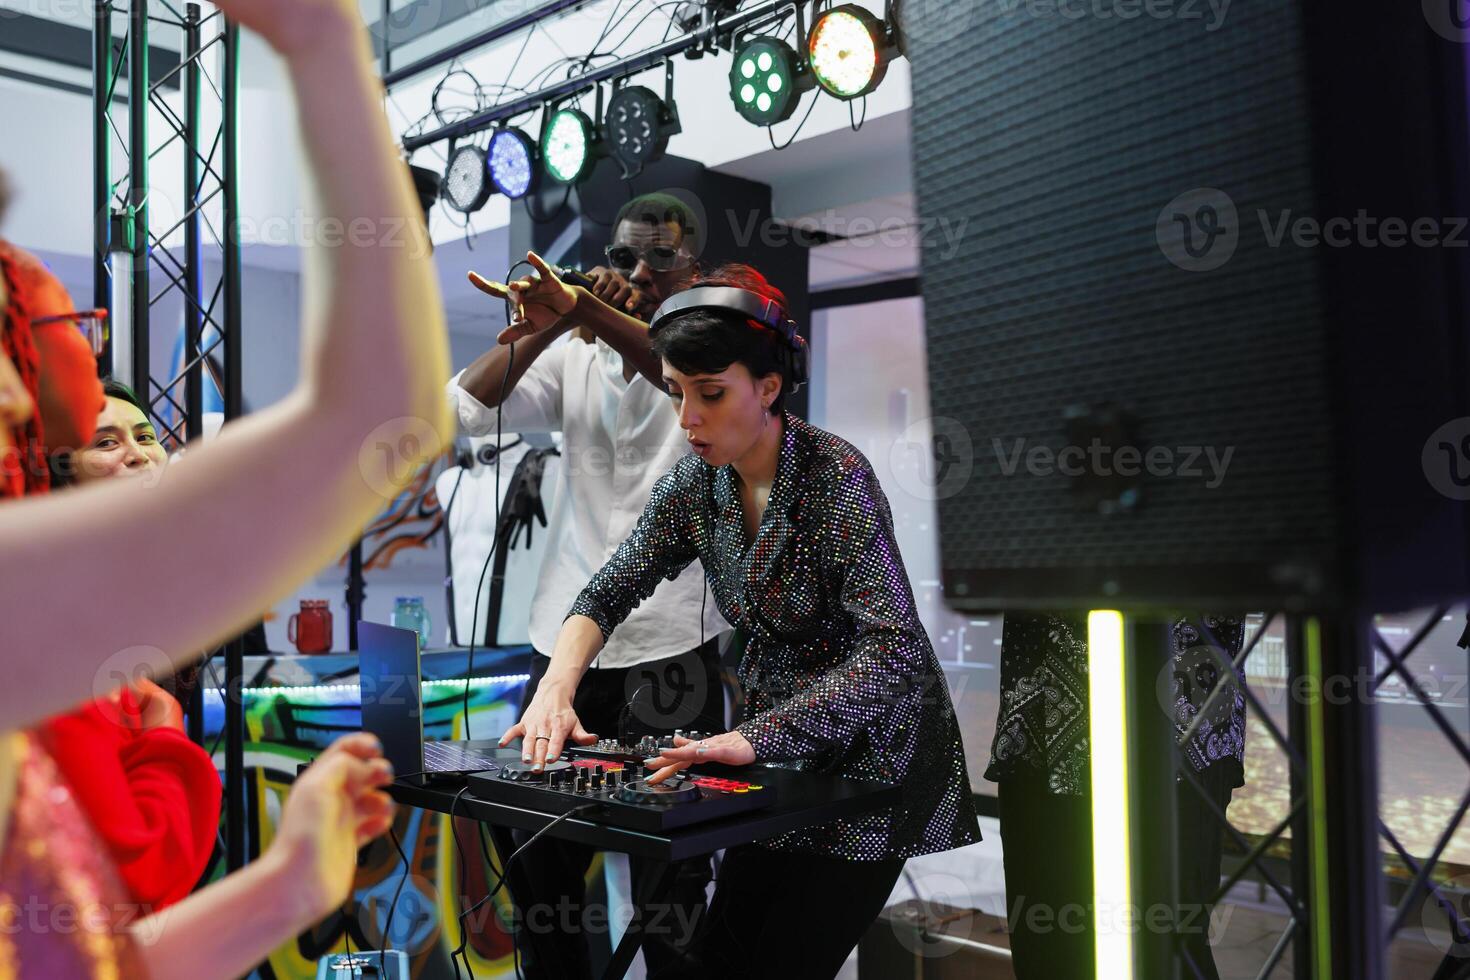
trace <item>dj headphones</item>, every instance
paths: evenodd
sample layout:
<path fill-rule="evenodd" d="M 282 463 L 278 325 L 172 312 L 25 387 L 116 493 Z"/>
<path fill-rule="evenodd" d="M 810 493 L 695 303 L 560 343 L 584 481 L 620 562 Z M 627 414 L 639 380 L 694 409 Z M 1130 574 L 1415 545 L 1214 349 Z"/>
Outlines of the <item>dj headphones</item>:
<path fill-rule="evenodd" d="M 793 393 L 810 379 L 810 349 L 806 340 L 799 335 L 796 323 L 779 304 L 753 291 L 731 286 L 703 286 L 689 289 L 671 296 L 655 312 L 650 322 L 650 333 L 655 332 L 674 318 L 693 311 L 711 311 L 732 313 L 753 321 L 777 333 L 785 341 L 781 348 L 781 367 Z"/>

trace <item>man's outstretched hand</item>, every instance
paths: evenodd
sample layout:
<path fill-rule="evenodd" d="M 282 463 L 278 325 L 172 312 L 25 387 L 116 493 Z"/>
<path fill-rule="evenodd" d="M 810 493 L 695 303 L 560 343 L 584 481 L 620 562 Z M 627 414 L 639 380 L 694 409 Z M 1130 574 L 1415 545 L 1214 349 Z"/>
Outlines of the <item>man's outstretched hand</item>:
<path fill-rule="evenodd" d="M 535 274 L 517 279 L 505 284 L 488 280 L 473 271 L 468 274 L 470 282 L 478 289 L 494 297 L 510 300 L 514 306 L 512 321 L 497 337 L 499 344 L 506 344 L 555 327 L 576 308 L 578 297 L 576 289 L 563 282 L 546 262 L 536 252 L 527 252 L 527 260 L 536 270 Z"/>

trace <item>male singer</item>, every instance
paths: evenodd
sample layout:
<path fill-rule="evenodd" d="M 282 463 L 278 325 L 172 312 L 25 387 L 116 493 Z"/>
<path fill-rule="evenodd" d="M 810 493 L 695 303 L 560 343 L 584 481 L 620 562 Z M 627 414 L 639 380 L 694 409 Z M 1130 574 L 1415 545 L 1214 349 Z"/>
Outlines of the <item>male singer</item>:
<path fill-rule="evenodd" d="M 627 319 L 577 315 L 576 309 L 554 328 L 534 333 L 509 345 L 495 345 L 449 383 L 447 390 L 463 431 L 474 436 L 503 432 L 563 432 L 562 488 L 549 523 L 549 542 L 531 608 L 529 632 L 534 651 L 521 711 L 529 704 L 546 670 L 560 625 L 581 590 L 632 529 L 656 482 L 689 448 L 661 380 L 662 368 L 643 335 L 630 340 Z M 730 629 L 711 603 L 703 603 L 704 574 L 697 562 L 635 610 L 593 664 L 576 693 L 575 708 L 585 728 L 601 737 L 617 737 L 619 716 L 628 708 L 640 734 L 667 733 L 674 729 L 725 732 L 718 637 Z M 649 194 L 631 200 L 617 215 L 605 266 L 590 271 L 592 294 L 609 306 L 644 319 L 697 274 L 701 231 L 690 208 L 670 194 Z M 566 935 L 537 936 L 520 950 L 527 977 L 583 978 L 591 975 L 584 920 L 585 875 L 594 852 L 585 846 L 545 838 L 520 856 L 535 894 L 513 894 L 523 924 Z M 679 914 L 664 917 L 678 927 L 644 942 L 650 973 L 658 973 L 674 960 L 703 913 L 710 870 L 708 858 L 680 864 L 672 899 Z M 579 325 L 594 334 L 594 342 L 553 343 Z M 635 895 L 642 880 L 658 869 L 631 861 Z M 537 953 L 564 961 L 543 963 Z"/>

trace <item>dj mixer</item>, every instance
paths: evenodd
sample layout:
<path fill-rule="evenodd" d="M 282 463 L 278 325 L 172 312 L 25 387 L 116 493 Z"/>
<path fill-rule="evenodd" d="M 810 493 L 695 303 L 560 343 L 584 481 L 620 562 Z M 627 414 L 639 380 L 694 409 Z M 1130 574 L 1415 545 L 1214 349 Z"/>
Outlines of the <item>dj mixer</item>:
<path fill-rule="evenodd" d="M 574 758 L 586 758 L 640 765 L 646 760 L 658 756 L 661 749 L 674 746 L 673 736 L 645 736 L 635 743 L 625 743 L 615 739 L 602 739 L 588 746 L 567 745 L 565 754 Z M 677 730 L 674 736 L 683 736 L 695 742 L 707 736 L 698 732 Z"/>
<path fill-rule="evenodd" d="M 654 773 L 642 763 L 657 753 L 658 743 L 648 746 L 603 741 L 592 746 L 571 746 L 560 759 L 546 763 L 539 773 L 528 762 L 503 762 L 496 771 L 469 775 L 468 784 L 477 798 L 556 814 L 592 804 L 596 807 L 585 814 L 587 819 L 637 830 L 660 832 L 759 809 L 774 803 L 774 789 L 761 784 L 759 774 L 745 773 L 750 778 L 729 778 L 740 774 L 721 766 L 722 773 L 697 773 L 688 769 L 655 785 L 646 781 Z"/>

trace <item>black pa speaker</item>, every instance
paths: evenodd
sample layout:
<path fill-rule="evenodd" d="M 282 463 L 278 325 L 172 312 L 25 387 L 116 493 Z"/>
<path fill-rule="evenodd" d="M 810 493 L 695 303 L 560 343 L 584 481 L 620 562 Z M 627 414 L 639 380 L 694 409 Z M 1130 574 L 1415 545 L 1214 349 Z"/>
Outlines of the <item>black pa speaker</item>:
<path fill-rule="evenodd" d="M 1309 2 L 1081 4 L 1076 3 L 906 4 L 904 32 L 913 70 L 913 152 L 921 225 L 964 222 L 958 248 L 925 247 L 921 259 L 939 479 L 936 484 L 945 594 L 959 608 L 1360 608 L 1383 611 L 1470 594 L 1466 502 L 1470 497 L 1470 361 L 1465 340 L 1470 254 L 1466 55 L 1470 24 L 1456 18 L 1460 0 L 1364 5 Z"/>

